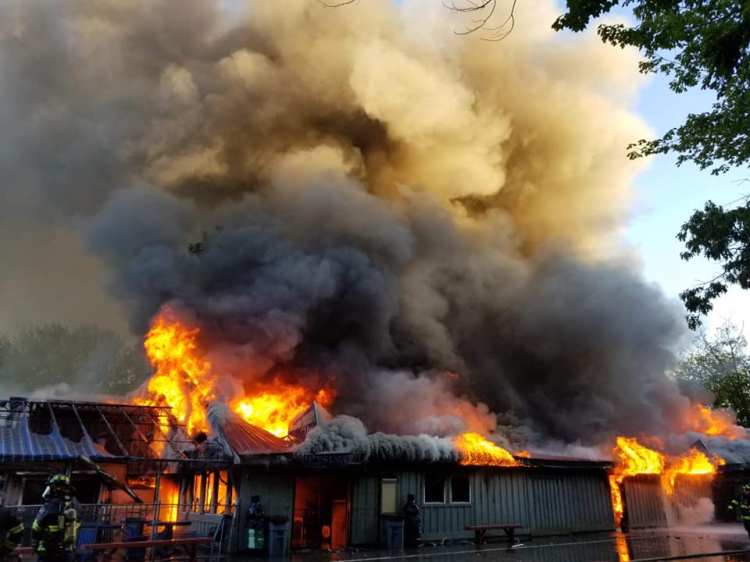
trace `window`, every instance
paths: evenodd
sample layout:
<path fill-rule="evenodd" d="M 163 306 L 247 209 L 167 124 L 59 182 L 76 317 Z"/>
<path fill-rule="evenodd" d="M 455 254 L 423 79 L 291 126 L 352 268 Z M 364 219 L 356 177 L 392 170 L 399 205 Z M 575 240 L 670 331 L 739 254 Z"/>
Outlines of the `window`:
<path fill-rule="evenodd" d="M 201 502 L 203 494 L 203 474 L 195 474 L 193 477 L 192 512 L 201 512 Z"/>
<path fill-rule="evenodd" d="M 397 493 L 397 479 L 393 478 L 383 478 L 381 481 L 381 514 L 390 513 L 396 513 L 397 511 L 396 499 Z"/>
<path fill-rule="evenodd" d="M 203 507 L 203 511 L 207 513 L 214 513 L 214 503 L 213 505 L 215 483 L 216 481 L 214 471 L 204 475 L 205 487 L 205 493 Z"/>
<path fill-rule="evenodd" d="M 468 476 L 464 475 L 451 476 L 450 483 L 450 492 L 451 490 L 450 499 L 451 503 L 470 503 L 471 499 L 470 494 L 470 484 Z"/>
<path fill-rule="evenodd" d="M 425 474 L 424 489 L 424 499 L 425 503 L 445 503 L 446 499 L 445 497 L 446 487 L 446 479 L 443 475 Z"/>
<path fill-rule="evenodd" d="M 227 471 L 220 471 L 218 474 L 218 483 L 217 506 L 217 513 L 223 513 L 228 510 L 228 506 L 230 502 L 230 494 L 231 494 L 229 482 L 229 477 Z"/>

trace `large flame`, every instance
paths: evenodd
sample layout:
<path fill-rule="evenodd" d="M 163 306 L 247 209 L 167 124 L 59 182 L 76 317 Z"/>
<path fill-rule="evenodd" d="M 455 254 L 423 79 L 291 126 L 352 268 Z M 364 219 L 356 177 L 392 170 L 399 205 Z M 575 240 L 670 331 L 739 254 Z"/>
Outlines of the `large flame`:
<path fill-rule="evenodd" d="M 609 478 L 610 489 L 613 509 L 617 525 L 621 523 L 623 511 L 623 504 L 620 486 L 625 477 L 647 474 L 659 475 L 661 486 L 668 497 L 673 495 L 677 478 L 681 475 L 690 476 L 713 476 L 720 465 L 724 464 L 724 460 L 718 457 L 709 458 L 706 454 L 694 448 L 679 456 L 670 456 L 644 446 L 633 437 L 618 436 L 613 451 L 613 456 L 615 464 Z"/>
<path fill-rule="evenodd" d="M 144 342 L 147 357 L 154 369 L 154 373 L 147 383 L 145 395 L 135 399 L 140 404 L 169 406 L 177 420 L 185 425 L 190 436 L 200 431 L 209 432 L 207 405 L 218 398 L 217 385 L 218 375 L 197 345 L 200 332 L 197 327 L 187 325 L 168 309 L 164 309 L 154 320 Z M 313 399 L 325 406 L 330 405 L 335 395 L 332 389 L 309 389 L 302 385 L 289 383 L 275 379 L 269 383 L 256 383 L 251 391 L 239 396 L 227 398 L 231 408 L 248 422 L 280 437 L 287 436 L 289 423 L 309 405 Z"/>
<path fill-rule="evenodd" d="M 500 466 L 519 466 L 520 464 L 509 451 L 484 438 L 481 434 L 473 432 L 465 432 L 456 437 L 453 442 L 460 454 L 460 464 L 465 465 Z"/>
<path fill-rule="evenodd" d="M 687 412 L 686 418 L 684 423 L 686 431 L 693 431 L 712 436 L 722 436 L 731 439 L 738 439 L 744 437 L 746 433 L 744 429 L 735 424 L 735 420 L 729 412 L 721 410 L 714 410 L 702 404 L 694 404 Z"/>
<path fill-rule="evenodd" d="M 683 475 L 704 476 L 716 474 L 717 467 L 724 464 L 724 460 L 716 457 L 710 458 L 702 452 L 695 449 L 691 449 L 683 455 L 672 460 L 670 464 L 662 475 L 662 486 L 666 493 L 670 496 L 674 493 L 675 485 L 678 476 Z"/>
<path fill-rule="evenodd" d="M 168 312 L 164 312 L 155 318 L 144 341 L 144 346 L 147 357 L 154 369 L 154 373 L 147 384 L 147 395 L 137 400 L 141 404 L 163 404 L 168 405 L 179 422 L 186 425 L 189 434 L 208 430 L 208 423 L 206 413 L 206 404 L 215 398 L 214 386 L 210 374 L 212 365 L 202 357 L 197 345 L 199 330 L 182 324 Z"/>
<path fill-rule="evenodd" d="M 321 389 L 317 393 L 302 386 L 287 384 L 275 379 L 271 384 L 257 390 L 253 395 L 241 398 L 232 403 L 231 408 L 250 424 L 262 427 L 267 431 L 282 438 L 288 435 L 290 423 L 310 405 L 311 401 L 315 400 L 325 407 L 331 403 L 334 395 L 331 389 Z"/>
<path fill-rule="evenodd" d="M 616 445 L 613 451 L 613 456 L 616 463 L 614 473 L 619 483 L 627 476 L 642 474 L 660 474 L 664 471 L 665 461 L 664 455 L 640 444 L 636 439 L 622 436 L 616 437 Z"/>
<path fill-rule="evenodd" d="M 623 515 L 623 504 L 620 486 L 625 477 L 641 474 L 661 474 L 664 469 L 664 456 L 659 453 L 640 444 L 636 439 L 618 435 L 613 453 L 615 464 L 609 479 L 611 499 L 616 525 L 620 527 Z"/>

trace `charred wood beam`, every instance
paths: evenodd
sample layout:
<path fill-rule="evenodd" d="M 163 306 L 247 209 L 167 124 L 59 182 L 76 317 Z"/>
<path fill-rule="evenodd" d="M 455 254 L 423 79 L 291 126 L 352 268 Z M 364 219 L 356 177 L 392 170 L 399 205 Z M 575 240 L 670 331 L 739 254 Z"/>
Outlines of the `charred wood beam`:
<path fill-rule="evenodd" d="M 95 443 L 92 437 L 88 431 L 78 410 L 75 403 L 71 403 L 72 410 L 82 429 L 84 435 L 92 444 Z"/>
<path fill-rule="evenodd" d="M 120 449 L 124 457 L 125 456 L 130 456 L 130 452 L 126 449 L 114 430 L 113 426 L 111 424 L 100 407 L 97 404 L 95 408 L 99 414 L 104 422 L 108 430 L 113 437 L 117 445 Z"/>
<path fill-rule="evenodd" d="M 181 449 L 176 446 L 176 444 L 172 438 L 170 438 L 169 434 L 165 434 L 162 430 L 160 420 L 150 411 L 147 412 L 151 418 L 154 423 L 155 427 L 159 433 L 163 435 L 167 443 L 171 446 L 172 450 L 176 451 L 180 457 L 184 460 L 192 460 L 187 457 Z"/>
<path fill-rule="evenodd" d="M 61 429 L 53 409 L 49 401 L 46 405 L 51 417 L 51 422 L 53 426 L 57 433 L 61 433 Z"/>
<path fill-rule="evenodd" d="M 136 433 L 143 442 L 150 445 L 150 441 L 146 437 L 140 430 L 128 414 L 124 408 L 120 408 L 120 410 L 123 415 L 133 428 Z"/>

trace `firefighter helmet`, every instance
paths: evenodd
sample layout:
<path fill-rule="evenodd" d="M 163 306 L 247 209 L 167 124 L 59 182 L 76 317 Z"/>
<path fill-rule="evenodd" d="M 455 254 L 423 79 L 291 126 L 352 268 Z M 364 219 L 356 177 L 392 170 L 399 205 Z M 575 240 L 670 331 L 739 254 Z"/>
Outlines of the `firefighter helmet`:
<path fill-rule="evenodd" d="M 72 489 L 70 477 L 65 474 L 60 473 L 52 475 L 48 480 L 46 487 L 42 495 L 43 499 L 46 499 L 57 496 L 63 496 L 72 493 Z"/>

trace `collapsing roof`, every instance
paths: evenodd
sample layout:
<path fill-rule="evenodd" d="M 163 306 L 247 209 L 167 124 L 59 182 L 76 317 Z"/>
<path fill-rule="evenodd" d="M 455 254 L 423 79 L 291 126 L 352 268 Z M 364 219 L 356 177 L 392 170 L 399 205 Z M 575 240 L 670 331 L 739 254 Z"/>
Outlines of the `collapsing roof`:
<path fill-rule="evenodd" d="M 180 449 L 177 428 L 169 417 L 169 408 L 115 404 L 53 400 L 49 401 L 33 401 L 22 398 L 12 398 L 0 401 L 0 462 L 65 461 L 86 457 L 99 461 L 111 461 L 121 459 L 154 459 L 177 455 Z M 162 427 L 169 427 L 168 436 L 162 432 Z"/>
<path fill-rule="evenodd" d="M 335 418 L 315 401 L 290 424 L 289 438 L 282 439 L 245 421 L 221 403 L 214 403 L 207 409 L 212 435 L 192 440 L 187 437 L 168 407 L 65 401 L 33 401 L 22 398 L 0 399 L 0 462 L 71 461 L 84 457 L 100 462 L 152 460 L 162 461 L 235 462 L 292 462 L 312 466 L 342 466 L 374 463 L 457 462 L 461 459 L 449 440 L 437 437 L 405 435 L 369 434 L 359 420 L 345 416 Z M 609 462 L 565 457 L 546 457 L 535 454 L 531 457 L 517 457 L 520 465 L 530 467 L 605 467 Z M 316 439 L 305 441 L 309 433 L 317 428 Z"/>
<path fill-rule="evenodd" d="M 270 433 L 246 422 L 237 415 L 221 404 L 215 404 L 209 409 L 208 418 L 210 423 L 217 436 L 223 443 L 228 454 L 240 458 L 258 455 L 280 454 L 289 453 L 291 448 L 290 443 L 277 437 Z"/>

